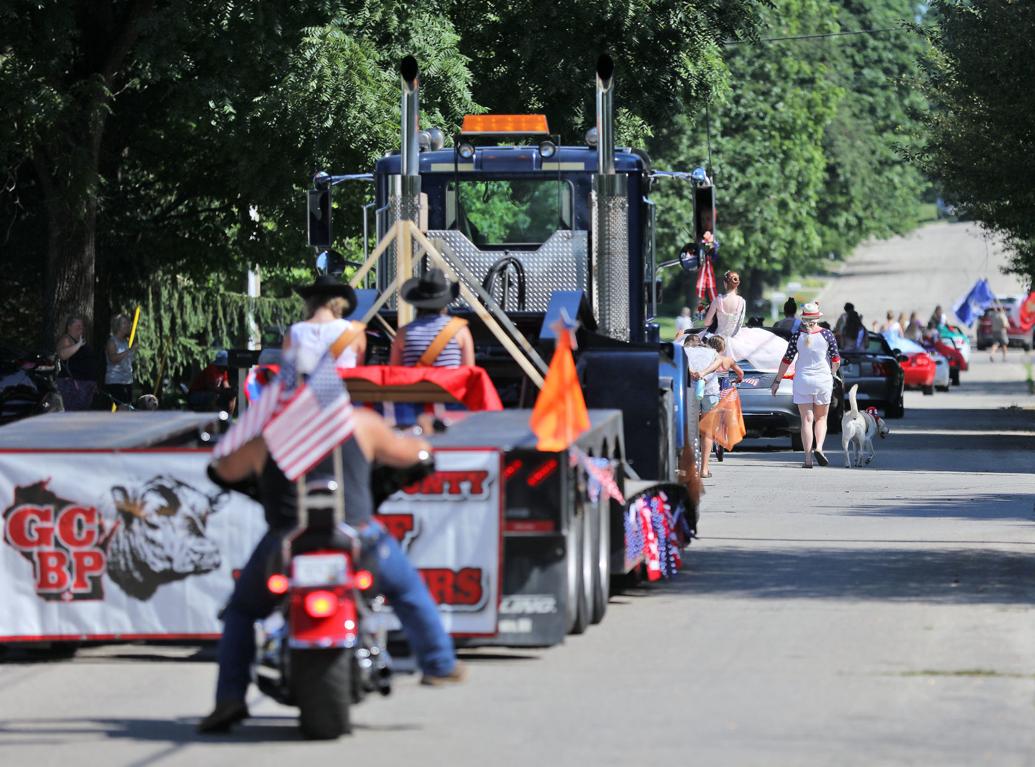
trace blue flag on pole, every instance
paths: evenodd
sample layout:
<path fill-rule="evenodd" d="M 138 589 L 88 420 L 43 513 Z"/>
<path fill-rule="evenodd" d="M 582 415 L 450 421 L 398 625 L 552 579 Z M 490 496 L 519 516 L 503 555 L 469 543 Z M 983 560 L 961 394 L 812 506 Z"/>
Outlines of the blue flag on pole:
<path fill-rule="evenodd" d="M 986 308 L 995 302 L 996 298 L 989 285 L 987 279 L 982 278 L 977 281 L 965 297 L 954 307 L 953 311 L 962 324 L 970 326 L 983 312 Z"/>

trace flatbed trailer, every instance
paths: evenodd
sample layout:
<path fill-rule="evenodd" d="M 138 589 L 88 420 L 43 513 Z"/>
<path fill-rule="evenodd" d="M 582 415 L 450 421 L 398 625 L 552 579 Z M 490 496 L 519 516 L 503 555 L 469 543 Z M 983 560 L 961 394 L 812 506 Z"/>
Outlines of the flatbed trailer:
<path fill-rule="evenodd" d="M 579 633 L 604 618 L 613 579 L 633 573 L 644 565 L 644 551 L 632 555 L 626 531 L 630 504 L 643 495 L 664 493 L 674 512 L 682 516 L 675 526 L 681 542 L 688 542 L 687 535 L 697 528 L 696 510 L 682 485 L 631 480 L 625 469 L 621 412 L 616 410 L 589 410 L 590 426 L 567 451 L 543 452 L 536 449 L 536 437 L 528 427 L 531 410 L 472 413 L 451 425 L 448 431 L 431 439 L 436 448 L 484 447 L 500 452 L 502 471 L 502 583 L 497 636 L 477 639 L 471 643 L 516 646 L 545 646 L 561 642 L 567 633 Z M 586 460 L 596 460 L 626 503 L 614 499 L 587 471 Z"/>

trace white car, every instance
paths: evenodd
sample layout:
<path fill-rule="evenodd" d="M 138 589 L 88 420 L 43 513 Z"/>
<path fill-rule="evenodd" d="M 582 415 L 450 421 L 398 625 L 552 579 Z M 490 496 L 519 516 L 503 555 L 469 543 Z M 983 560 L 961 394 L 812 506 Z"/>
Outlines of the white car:
<path fill-rule="evenodd" d="M 950 367 L 948 359 L 943 355 L 934 351 L 927 352 L 935 362 L 936 367 L 933 385 L 937 391 L 949 391 L 950 387 Z"/>

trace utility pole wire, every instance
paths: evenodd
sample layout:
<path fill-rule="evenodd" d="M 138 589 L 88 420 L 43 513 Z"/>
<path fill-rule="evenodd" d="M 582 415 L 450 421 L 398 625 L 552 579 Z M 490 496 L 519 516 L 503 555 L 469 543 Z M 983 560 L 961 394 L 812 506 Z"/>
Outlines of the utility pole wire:
<path fill-rule="evenodd" d="M 822 33 L 803 35 L 763 38 L 756 40 L 726 40 L 723 44 L 729 46 L 736 45 L 773 42 L 815 39 L 860 35 L 877 34 L 898 31 L 904 31 L 904 27 L 900 26 L 886 28 Z"/>

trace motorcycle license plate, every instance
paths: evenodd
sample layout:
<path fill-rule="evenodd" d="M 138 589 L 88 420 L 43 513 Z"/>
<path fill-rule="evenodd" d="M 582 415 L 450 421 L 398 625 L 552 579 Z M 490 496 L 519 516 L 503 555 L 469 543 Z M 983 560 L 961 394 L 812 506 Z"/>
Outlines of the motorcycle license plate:
<path fill-rule="evenodd" d="M 304 587 L 342 584 L 346 582 L 348 571 L 348 563 L 346 557 L 340 554 L 319 554 L 317 555 L 299 555 L 292 560 L 292 585 Z"/>

